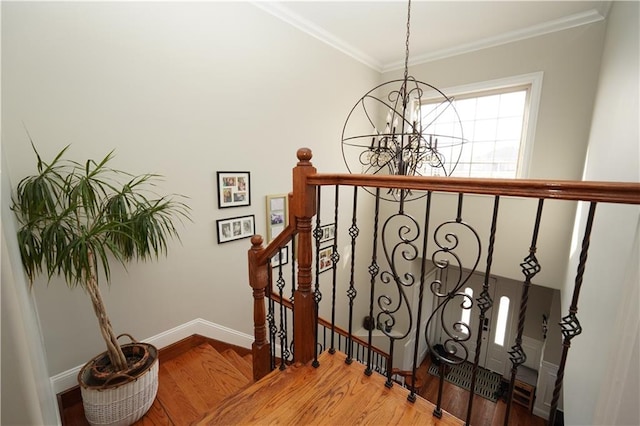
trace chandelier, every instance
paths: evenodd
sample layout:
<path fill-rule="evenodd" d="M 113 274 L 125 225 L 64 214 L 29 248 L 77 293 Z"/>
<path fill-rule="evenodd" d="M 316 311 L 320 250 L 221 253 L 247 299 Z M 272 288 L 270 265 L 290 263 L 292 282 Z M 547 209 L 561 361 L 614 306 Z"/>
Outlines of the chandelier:
<path fill-rule="evenodd" d="M 416 80 L 408 72 L 411 7 L 411 0 L 409 0 L 407 16 L 404 67 L 404 78 L 381 83 L 359 99 L 350 112 L 344 125 L 342 135 L 342 148 L 344 160 L 350 173 L 415 176 L 450 176 L 454 171 L 462 155 L 462 147 L 465 141 L 459 116 L 451 99 L 433 85 Z M 388 193 L 392 200 L 418 198 L 425 194 L 413 194 L 392 190 Z"/>

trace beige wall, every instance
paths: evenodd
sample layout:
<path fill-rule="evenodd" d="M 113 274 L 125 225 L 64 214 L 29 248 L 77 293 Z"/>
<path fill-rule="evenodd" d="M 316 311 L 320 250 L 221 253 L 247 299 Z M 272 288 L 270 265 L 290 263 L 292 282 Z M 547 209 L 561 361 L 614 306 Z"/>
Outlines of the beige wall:
<path fill-rule="evenodd" d="M 638 337 L 640 333 L 640 315 L 638 304 L 640 293 L 640 207 L 632 206 L 599 204 L 596 210 L 587 265 L 581 289 L 577 315 L 583 329 L 583 333 L 573 339 L 567 361 L 564 396 L 565 419 L 568 424 L 599 424 L 622 425 L 640 424 L 640 409 L 636 392 L 640 386 L 640 360 L 638 356 Z M 613 2 L 608 23 L 591 129 L 584 178 L 589 180 L 624 181 L 640 182 L 640 131 L 638 121 L 640 114 L 640 4 L 636 2 Z M 586 207 L 576 215 L 575 248 L 571 253 L 571 263 L 562 295 L 562 307 L 565 315 L 571 302 L 586 216 Z"/>
<path fill-rule="evenodd" d="M 257 233 L 265 234 L 265 195 L 290 191 L 296 148 L 303 146 L 313 147 L 316 164 L 323 170 L 344 170 L 339 152 L 340 130 L 353 101 L 376 83 L 379 74 L 247 3 L 7 3 L 3 4 L 2 41 L 3 45 L 2 138 L 10 176 L 14 182 L 35 170 L 35 162 L 24 127 L 28 129 L 44 158 L 50 158 L 68 143 L 75 159 L 98 158 L 115 148 L 114 166 L 136 173 L 157 172 L 167 177 L 160 190 L 187 195 L 194 220 L 181 227 L 182 243 L 171 243 L 169 257 L 154 263 L 129 265 L 127 272 L 114 267 L 112 287 L 103 289 L 115 329 L 145 339 L 199 317 L 244 333 L 252 333 L 251 294 L 246 278 L 246 253 L 251 244 L 246 240 L 217 245 L 215 220 L 255 213 Z M 82 364 L 104 349 L 88 299 L 81 290 L 70 291 L 57 279 L 49 287 L 40 279 L 35 288 L 50 376 Z M 215 176 L 221 170 L 246 170 L 252 173 L 252 206 L 217 210 Z M 3 193 L 3 204 L 9 202 L 9 194 Z"/>

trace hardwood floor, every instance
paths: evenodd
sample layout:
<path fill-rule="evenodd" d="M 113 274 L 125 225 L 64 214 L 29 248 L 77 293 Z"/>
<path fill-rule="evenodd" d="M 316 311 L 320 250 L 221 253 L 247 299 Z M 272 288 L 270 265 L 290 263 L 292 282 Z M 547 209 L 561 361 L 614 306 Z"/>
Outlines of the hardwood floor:
<path fill-rule="evenodd" d="M 413 424 L 451 426 L 464 424 L 460 420 L 445 412 L 440 419 L 432 416 L 434 405 L 421 398 L 412 403 L 407 400 L 408 391 L 400 386 L 385 387 L 385 377 L 374 373 L 370 376 L 365 375 L 363 366 L 357 363 L 345 364 L 346 355 L 340 352 L 332 354 L 326 351 L 319 356 L 319 367 L 315 368 L 309 364 L 290 367 L 283 371 L 274 371 L 252 386 L 231 397 L 220 407 L 202 419 L 197 425 L 254 425 L 275 424 L 298 425 L 409 425 Z"/>
<path fill-rule="evenodd" d="M 157 398 L 150 410 L 136 425 L 187 425 L 199 422 L 214 424 L 221 422 L 211 420 L 211 414 L 222 400 L 230 401 L 251 382 L 251 362 L 247 355 L 248 350 L 235 347 L 235 352 L 226 344 L 209 340 L 200 336 L 194 336 L 160 351 L 159 389 Z M 493 403 L 481 397 L 476 396 L 471 424 L 485 426 L 502 425 L 506 406 L 503 402 Z M 78 391 L 59 396 L 63 425 L 87 426 Z M 466 418 L 468 391 L 446 382 L 442 408 L 460 419 Z M 530 415 L 524 407 L 513 404 L 510 425 L 523 426 L 541 426 L 545 423 L 541 418 Z M 430 401 L 436 401 L 438 378 L 427 374 L 428 362 L 420 366 L 419 377 L 424 374 L 421 396 Z M 421 407 L 411 409 L 413 414 L 420 416 L 404 422 L 426 424 L 433 419 L 430 408 Z M 357 389 L 352 385 L 335 383 L 334 397 L 329 397 L 324 401 L 328 404 L 336 404 L 336 396 L 347 389 Z M 310 411 L 310 405 L 303 406 L 299 407 L 293 415 L 317 416 L 319 412 L 327 413 L 326 407 L 316 408 L 321 411 Z M 245 412 L 253 406 L 254 397 L 243 403 L 237 403 L 238 411 Z M 341 419 L 328 419 L 323 424 L 342 424 L 354 410 L 349 410 Z M 357 373 L 358 381 L 364 381 L 363 367 L 356 364 L 348 367 Z M 271 410 L 285 395 L 274 396 L 266 405 Z M 396 384 L 395 389 L 402 391 L 402 401 L 396 401 L 401 405 L 406 405 L 406 391 Z M 391 411 L 391 418 L 397 420 L 401 410 L 391 408 L 383 412 Z M 275 387 L 263 386 L 259 394 L 271 391 L 277 392 Z M 371 398 L 361 398 L 355 405 L 369 404 Z M 379 414 L 373 424 L 381 424 L 382 418 Z M 233 422 L 231 416 L 226 424 L 247 424 Z M 297 401 L 300 395 L 296 394 L 289 397 Z M 342 358 L 335 366 L 345 365 Z M 381 393 L 387 388 L 376 385 Z M 285 418 L 280 418 L 282 424 L 287 424 Z M 355 423 L 363 423 L 357 419 L 351 419 Z M 289 424 L 301 424 L 292 420 Z M 376 380 L 383 379 L 375 374 Z M 331 375 L 324 380 L 330 381 Z M 303 423 L 309 423 L 307 417 Z M 258 423 L 265 424 L 264 419 Z"/>
<path fill-rule="evenodd" d="M 159 383 L 157 397 L 149 412 L 135 425 L 188 425 L 212 410 L 223 399 L 252 383 L 251 358 L 249 350 L 215 341 L 199 336 L 192 336 L 182 341 L 160 350 Z M 75 388 L 58 396 L 63 425 L 88 426 L 84 413 L 79 389 Z"/>
<path fill-rule="evenodd" d="M 470 425 L 495 426 L 503 426 L 506 410 L 506 403 L 500 399 L 496 403 L 475 394 L 473 402 L 473 407 Z M 469 395 L 469 391 L 445 381 L 443 387 L 442 409 L 461 419 L 466 420 Z M 424 384 L 419 393 L 422 397 L 435 404 L 437 400 L 439 381 L 438 377 L 428 374 L 428 369 L 431 363 L 428 356 L 420 367 L 417 373 L 418 378 L 423 380 Z M 545 426 L 546 420 L 532 414 L 524 406 L 514 403 L 511 408 L 509 426 Z"/>

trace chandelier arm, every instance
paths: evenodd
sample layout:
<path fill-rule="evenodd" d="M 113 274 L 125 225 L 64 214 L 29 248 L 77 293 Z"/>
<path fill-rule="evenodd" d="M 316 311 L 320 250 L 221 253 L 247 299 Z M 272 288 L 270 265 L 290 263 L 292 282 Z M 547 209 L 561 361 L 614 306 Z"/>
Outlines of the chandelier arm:
<path fill-rule="evenodd" d="M 403 78 L 380 84 L 360 98 L 351 110 L 343 127 L 342 136 L 342 151 L 346 166 L 351 173 L 402 175 L 412 176 L 425 175 L 451 175 L 461 158 L 461 150 L 466 141 L 463 136 L 462 125 L 453 100 L 433 85 L 419 81 L 409 75 L 411 0 L 407 0 L 407 11 L 404 66 Z M 425 195 L 416 191 L 391 191 L 387 194 L 379 194 L 384 200 L 405 202 L 420 198 Z M 427 94 L 435 108 L 423 116 L 424 110 L 421 101 Z M 451 129 L 451 135 L 443 135 L 442 128 Z M 370 130 L 362 132 L 368 126 Z"/>

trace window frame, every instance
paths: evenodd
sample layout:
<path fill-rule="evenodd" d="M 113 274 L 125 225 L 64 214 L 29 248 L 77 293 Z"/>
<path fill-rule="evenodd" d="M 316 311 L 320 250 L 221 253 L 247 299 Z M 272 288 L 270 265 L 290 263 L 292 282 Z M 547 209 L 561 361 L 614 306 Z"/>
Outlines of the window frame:
<path fill-rule="evenodd" d="M 440 90 L 448 97 L 456 99 L 465 99 L 486 96 L 492 94 L 502 93 L 507 89 L 516 89 L 527 87 L 529 91 L 525 105 L 522 129 L 522 136 L 516 168 L 515 178 L 528 178 L 530 174 L 538 115 L 542 89 L 543 71 L 533 73 L 455 86 Z M 435 99 L 427 93 L 423 98 L 416 100 L 421 105 Z"/>

